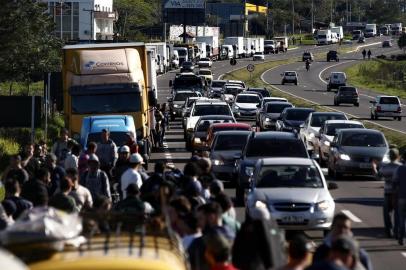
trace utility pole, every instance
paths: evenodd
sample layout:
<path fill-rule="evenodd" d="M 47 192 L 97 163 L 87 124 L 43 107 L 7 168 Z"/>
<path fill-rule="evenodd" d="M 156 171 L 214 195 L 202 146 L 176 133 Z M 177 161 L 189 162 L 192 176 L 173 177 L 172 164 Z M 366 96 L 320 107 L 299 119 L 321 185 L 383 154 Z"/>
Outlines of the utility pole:
<path fill-rule="evenodd" d="M 346 0 L 346 20 L 348 24 L 349 20 L 349 15 L 348 10 L 349 12 L 348 0 Z"/>
<path fill-rule="evenodd" d="M 267 8 L 266 11 L 266 37 L 269 38 L 269 0 L 267 0 L 266 7 Z"/>
<path fill-rule="evenodd" d="M 333 0 L 329 0 L 332 2 L 330 2 L 331 6 L 330 11 L 330 21 L 332 24 L 333 20 Z"/>
<path fill-rule="evenodd" d="M 295 22 L 294 17 L 295 13 L 294 4 L 294 0 L 292 0 L 292 34 L 294 35 L 295 31 L 294 20 Z"/>
<path fill-rule="evenodd" d="M 93 22 L 94 12 L 98 12 L 96 10 L 92 9 L 83 9 L 83 11 L 86 11 L 90 13 L 90 28 L 89 43 L 90 43 L 92 39 L 93 41 Z"/>
<path fill-rule="evenodd" d="M 314 1 L 312 0 L 311 5 L 311 31 L 313 34 L 314 24 Z"/>
<path fill-rule="evenodd" d="M 63 0 L 60 0 L 60 38 L 62 41 L 63 37 Z"/>

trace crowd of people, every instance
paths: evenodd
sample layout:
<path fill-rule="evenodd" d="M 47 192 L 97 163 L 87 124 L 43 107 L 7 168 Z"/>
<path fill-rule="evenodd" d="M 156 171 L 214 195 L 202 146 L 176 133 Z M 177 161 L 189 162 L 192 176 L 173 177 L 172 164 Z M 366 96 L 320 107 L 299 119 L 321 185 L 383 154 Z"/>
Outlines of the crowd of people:
<path fill-rule="evenodd" d="M 258 208 L 247 216 L 242 224 L 238 221 L 232 198 L 225 193 L 223 182 L 218 180 L 212 172 L 211 161 L 205 155 L 192 157 L 182 170 L 168 167 L 165 161 L 157 161 L 151 174 L 145 170 L 143 157 L 137 151 L 138 147 L 131 142 L 118 148 L 111 138 L 108 130 L 102 130 L 100 142 L 89 142 L 85 151 L 69 137 L 67 131 L 63 130 L 57 142 L 48 150 L 46 144 L 27 144 L 22 153 L 11 157 L 9 166 L 3 174 L 3 179 L 6 195 L 0 206 L 0 229 L 4 229 L 11 225 L 24 211 L 28 211 L 34 207 L 52 207 L 71 213 L 89 211 L 115 211 L 124 213 L 167 214 L 172 229 L 179 235 L 193 270 L 250 269 L 266 269 L 275 268 L 287 270 L 294 269 L 326 270 L 331 269 L 372 269 L 372 264 L 366 252 L 359 247 L 351 232 L 351 221 L 346 215 L 339 213 L 335 216 L 331 231 L 315 250 L 313 243 L 300 234 L 290 237 L 286 249 L 284 235 L 272 221 L 271 215 L 266 209 Z M 403 244 L 404 230 L 406 214 L 406 186 L 404 182 L 406 170 L 406 165 L 400 162 L 399 152 L 395 149 L 390 149 L 391 162 L 383 166 L 374 165 L 377 177 L 385 179 L 384 221 L 387 234 L 396 236 L 400 244 Z M 393 228 L 390 215 L 391 211 L 395 212 Z M 163 202 L 162 192 L 166 195 Z"/>

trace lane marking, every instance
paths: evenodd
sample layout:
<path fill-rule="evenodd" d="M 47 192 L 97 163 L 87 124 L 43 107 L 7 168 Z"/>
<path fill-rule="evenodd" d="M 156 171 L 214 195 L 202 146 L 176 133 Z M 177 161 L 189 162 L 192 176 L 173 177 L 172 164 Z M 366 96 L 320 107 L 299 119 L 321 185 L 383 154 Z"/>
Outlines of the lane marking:
<path fill-rule="evenodd" d="M 363 221 L 360 219 L 351 212 L 352 211 L 346 210 L 345 210 L 340 211 L 344 214 L 355 223 L 360 223 Z"/>
<path fill-rule="evenodd" d="M 328 107 L 330 109 L 334 111 L 343 113 L 357 119 L 359 117 L 350 113 L 344 112 L 329 106 L 323 106 L 319 103 L 291 93 L 283 90 L 280 88 L 271 83 L 267 82 L 264 77 L 264 75 L 268 72 L 273 70 L 274 69 L 282 67 L 280 66 L 275 66 L 263 72 L 260 77 L 263 82 L 270 85 L 281 92 L 289 95 L 306 101 L 313 104 L 324 107 Z M 381 127 L 384 128 L 397 132 L 404 134 L 406 134 L 406 132 L 395 129 L 378 123 L 373 121 L 367 120 L 363 120 L 363 121 L 371 123 Z"/>

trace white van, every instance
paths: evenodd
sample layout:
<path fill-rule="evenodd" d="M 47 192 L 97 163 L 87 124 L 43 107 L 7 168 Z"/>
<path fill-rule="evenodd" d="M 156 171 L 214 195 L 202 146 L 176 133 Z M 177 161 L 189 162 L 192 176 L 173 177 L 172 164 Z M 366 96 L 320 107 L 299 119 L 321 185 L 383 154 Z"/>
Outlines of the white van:
<path fill-rule="evenodd" d="M 337 89 L 341 86 L 346 86 L 346 79 L 347 81 L 346 74 L 343 72 L 331 72 L 330 77 L 325 79 L 328 80 L 327 89 L 327 91 L 331 91 L 331 89 Z"/>

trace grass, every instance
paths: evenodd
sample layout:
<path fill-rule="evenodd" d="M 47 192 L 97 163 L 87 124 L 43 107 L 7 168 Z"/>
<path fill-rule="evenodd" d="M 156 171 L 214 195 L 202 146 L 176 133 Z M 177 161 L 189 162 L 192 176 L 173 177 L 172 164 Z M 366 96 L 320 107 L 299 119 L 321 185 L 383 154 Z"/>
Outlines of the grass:
<path fill-rule="evenodd" d="M 12 86 L 12 90 L 11 95 L 27 95 L 27 85 L 25 83 L 21 82 L 1 82 L 0 85 L 0 95 L 10 95 L 10 85 Z M 39 81 L 30 84 L 30 91 L 28 95 L 38 95 L 42 96 L 43 95 L 44 83 L 43 81 Z"/>
<path fill-rule="evenodd" d="M 272 96 L 274 96 L 286 98 L 293 104 L 297 107 L 309 107 L 313 108 L 318 111 L 334 111 L 326 106 L 321 106 L 298 97 L 282 92 L 275 88 L 263 82 L 261 78 L 262 73 L 269 69 L 282 65 L 288 64 L 294 62 L 298 60 L 298 58 L 291 58 L 293 59 L 285 60 L 271 61 L 255 65 L 256 67 L 252 75 L 251 79 L 248 70 L 247 72 L 245 67 L 235 71 L 229 73 L 224 76 L 224 79 L 229 79 L 240 80 L 245 81 L 248 86 L 253 87 L 264 87 L 271 88 Z M 367 128 L 379 130 L 383 132 L 389 144 L 397 146 L 401 152 L 406 151 L 406 136 L 402 133 L 390 130 L 374 124 L 370 122 L 361 120 Z"/>
<path fill-rule="evenodd" d="M 402 98 L 406 98 L 406 93 L 405 84 L 399 81 L 397 82 L 391 78 L 387 78 L 393 74 L 391 74 L 383 68 L 386 65 L 390 65 L 394 61 L 375 60 L 371 61 L 367 61 L 357 64 L 345 69 L 349 83 L 359 88 L 364 89 L 370 89 L 375 92 L 389 95 L 393 95 L 398 96 Z M 400 61 L 404 64 L 396 63 L 396 65 L 403 66 L 406 68 L 406 61 Z"/>

